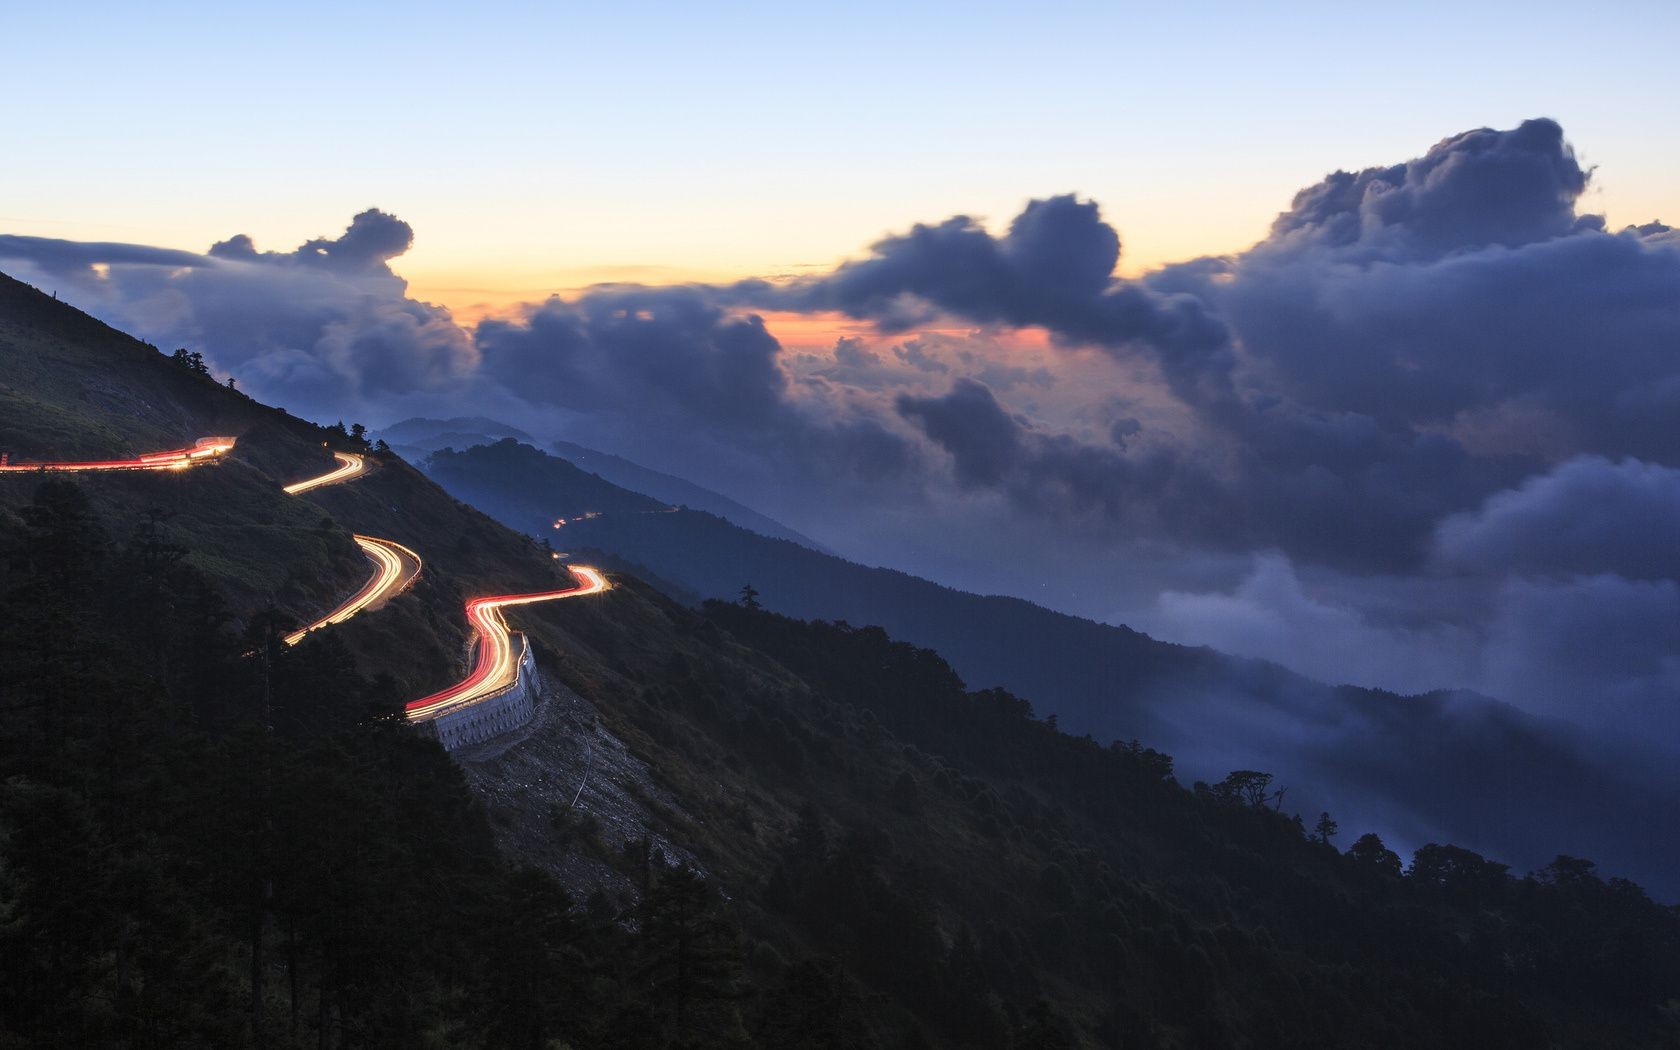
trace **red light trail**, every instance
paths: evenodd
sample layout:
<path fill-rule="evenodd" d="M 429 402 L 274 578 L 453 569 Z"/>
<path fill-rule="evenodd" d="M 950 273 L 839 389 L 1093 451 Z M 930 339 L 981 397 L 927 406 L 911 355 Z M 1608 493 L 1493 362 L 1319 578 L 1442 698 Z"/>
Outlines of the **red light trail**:
<path fill-rule="evenodd" d="M 7 462 L 0 465 L 0 471 L 16 473 L 43 472 L 76 472 L 142 470 L 184 470 L 217 459 L 234 447 L 236 437 L 207 437 L 200 439 L 190 448 L 150 453 L 131 459 L 96 461 L 66 461 L 34 464 L 20 464 Z"/>
<path fill-rule="evenodd" d="M 466 604 L 467 620 L 476 628 L 478 636 L 473 670 L 466 679 L 449 688 L 406 704 L 406 714 L 409 721 L 422 721 L 482 700 L 506 690 L 517 682 L 518 660 L 513 654 L 510 632 L 502 613 L 503 608 L 557 599 L 597 594 L 610 588 L 610 584 L 598 570 L 585 566 L 567 566 L 580 583 L 572 588 L 522 595 L 504 595 L 473 599 Z"/>

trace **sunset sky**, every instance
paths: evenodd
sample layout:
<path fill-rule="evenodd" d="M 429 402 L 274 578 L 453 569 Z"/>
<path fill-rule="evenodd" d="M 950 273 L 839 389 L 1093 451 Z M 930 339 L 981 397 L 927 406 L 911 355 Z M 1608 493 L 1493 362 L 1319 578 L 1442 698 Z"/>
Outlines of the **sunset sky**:
<path fill-rule="evenodd" d="M 862 253 L 879 235 L 939 216 L 967 213 L 999 228 L 1030 198 L 1072 191 L 1099 202 L 1124 239 L 1121 274 L 1252 245 L 1295 192 L 1334 169 L 1392 162 L 1458 129 L 1557 118 L 1598 173 L 1580 208 L 1607 214 L 1612 227 L 1680 213 L 1680 138 L 1652 121 L 1680 92 L 1680 67 L 1653 54 L 1680 31 L 1680 6 L 1654 0 L 1592 10 L 1565 3 L 1410 4 L 1040 3 L 1031 7 L 984 3 L 803 5 L 585 4 L 378 5 L 299 3 L 262 11 L 211 3 L 7 5 L 0 11 L 6 164 L 0 166 L 0 233 L 151 244 L 197 251 L 238 232 L 273 250 L 339 231 L 347 216 L 376 205 L 415 226 L 415 247 L 393 265 L 417 295 L 466 315 L 604 281 L 658 283 L 809 273 Z"/>

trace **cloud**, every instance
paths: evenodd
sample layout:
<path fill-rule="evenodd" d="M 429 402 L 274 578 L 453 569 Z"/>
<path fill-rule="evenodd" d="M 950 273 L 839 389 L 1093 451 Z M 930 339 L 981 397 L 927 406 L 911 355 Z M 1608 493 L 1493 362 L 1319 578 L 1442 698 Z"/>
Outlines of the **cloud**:
<path fill-rule="evenodd" d="M 1599 218 L 1574 211 L 1590 180 L 1556 123 L 1542 118 L 1509 130 L 1478 129 L 1446 138 L 1412 161 L 1331 175 L 1299 193 L 1265 240 L 1236 257 L 1196 260 L 1131 281 L 1113 277 L 1121 240 L 1093 203 L 1070 195 L 1031 201 L 1000 236 L 966 216 L 917 225 L 830 272 L 780 285 L 753 282 L 711 291 L 728 302 L 846 313 L 891 334 L 946 319 L 984 326 L 1043 328 L 1073 359 L 1085 348 L 1099 348 L 1127 367 L 1148 364 L 1128 381 L 1158 387 L 1187 411 L 1183 420 L 1121 437 L 1046 429 L 1040 397 L 1004 406 L 1022 385 L 1044 390 L 1053 401 L 1075 395 L 1001 359 L 951 364 L 907 341 L 898 360 L 954 376 L 941 404 L 924 380 L 839 365 L 824 376 L 881 390 L 903 383 L 892 409 L 948 454 L 959 490 L 993 489 L 1024 511 L 1104 513 L 1128 539 L 1155 531 L 1227 550 L 1277 548 L 1297 559 L 1358 571 L 1403 572 L 1424 566 L 1437 523 L 1571 456 L 1598 455 L 1680 464 L 1680 364 L 1668 349 L 1679 336 L 1680 245 L 1660 222 L 1610 235 Z M 1008 421 L 1025 415 L 1031 435 L 1012 435 Z"/>
<path fill-rule="evenodd" d="M 656 428 L 673 442 L 706 436 L 739 449 L 749 447 L 798 471 L 836 468 L 862 478 L 884 479 L 902 470 L 911 456 L 905 437 L 867 413 L 850 412 L 838 403 L 806 404 L 795 399 L 781 363 L 782 347 L 758 315 L 739 316 L 721 307 L 701 288 L 602 287 L 571 303 L 554 297 L 511 320 L 487 320 L 478 324 L 473 340 L 483 359 L 482 376 L 534 405 L 563 407 L 580 413 L 613 414 Z"/>
<path fill-rule="evenodd" d="M 191 266 L 201 262 L 201 257 L 189 252 L 112 242 L 80 242 L 16 235 L 0 235 L 0 259 L 28 261 L 45 273 L 66 275 L 91 272 L 95 265 Z"/>
<path fill-rule="evenodd" d="M 1504 584 L 1483 659 L 1482 687 L 1523 707 L 1636 740 L 1661 739 L 1669 747 L 1680 727 L 1680 584 L 1673 580 L 1639 581 L 1601 573 L 1559 581 L 1516 579 Z"/>
<path fill-rule="evenodd" d="M 1469 687 L 1533 713 L 1570 721 L 1603 737 L 1640 742 L 1655 736 L 1668 742 L 1680 728 L 1680 584 L 1671 579 L 1635 580 L 1605 572 L 1545 577 L 1495 575 L 1483 580 L 1441 581 L 1436 602 L 1456 607 L 1457 618 L 1424 614 L 1416 600 L 1397 611 L 1380 589 L 1367 582 L 1318 574 L 1317 588 L 1309 588 L 1288 558 L 1276 553 L 1257 556 L 1249 574 L 1230 591 L 1164 591 L 1139 625 L 1162 639 L 1211 646 L 1225 652 L 1273 661 L 1319 679 L 1410 692 Z"/>
<path fill-rule="evenodd" d="M 924 433 L 951 456 L 958 482 L 967 487 L 996 485 L 1024 459 L 1023 426 L 1003 410 L 987 387 L 972 379 L 959 379 L 945 396 L 926 398 L 900 395 L 895 403 L 899 414 L 919 424 Z"/>
<path fill-rule="evenodd" d="M 1659 222 L 1612 234 L 1574 208 L 1590 181 L 1556 123 L 1538 119 L 1509 130 L 1477 129 L 1447 138 L 1409 162 L 1333 174 L 1299 193 L 1262 242 L 1235 257 L 1195 260 L 1132 280 L 1115 277 L 1121 238 L 1094 203 L 1071 194 L 1032 200 L 997 234 L 966 215 L 912 226 L 829 272 L 785 282 L 667 288 L 612 286 L 538 304 L 466 332 L 443 309 L 413 300 L 389 264 L 413 243 L 409 225 L 375 209 L 356 216 L 344 234 L 275 253 L 233 236 L 201 255 L 11 238 L 6 249 L 73 276 L 79 294 L 111 319 L 166 343 L 193 344 L 258 395 L 327 416 L 447 398 L 595 422 L 655 442 L 698 440 L 728 451 L 731 471 L 757 461 L 761 487 L 783 469 L 810 489 L 812 463 L 831 456 L 841 476 L 905 477 L 906 491 L 939 489 L 939 473 L 910 478 L 927 463 L 950 463 L 949 488 L 972 497 L 995 491 L 1015 511 L 1112 529 L 1119 540 L 1180 539 L 1225 552 L 1278 549 L 1296 561 L 1367 572 L 1422 571 L 1439 523 L 1574 456 L 1680 465 L 1680 365 L 1670 349 L 1680 337 L 1680 242 Z M 837 312 L 873 323 L 891 347 L 849 337 L 828 353 L 787 354 L 754 309 Z M 989 334 L 967 341 L 914 328 L 953 320 Z M 1027 355 L 1010 330 L 1042 329 L 1051 339 Z M 1105 411 L 1117 394 L 1150 410 Z"/>
<path fill-rule="evenodd" d="M 1342 254 L 1364 250 L 1381 257 L 1434 257 L 1468 247 L 1519 246 L 1602 225 L 1595 219 L 1577 219 L 1573 203 L 1584 192 L 1590 175 L 1579 165 L 1557 122 L 1534 118 L 1511 130 L 1475 129 L 1442 140 L 1417 159 L 1391 166 L 1367 168 L 1357 173 L 1338 171 L 1296 194 L 1290 208 L 1275 219 L 1266 250 L 1294 252 L 1328 247 Z"/>
<path fill-rule="evenodd" d="M 1155 612 L 1142 626 L 1166 640 L 1208 645 L 1233 654 L 1277 661 L 1320 680 L 1416 692 L 1474 684 L 1477 677 L 1476 638 L 1462 626 L 1447 624 L 1401 625 L 1376 623 L 1359 610 L 1332 597 L 1310 594 L 1288 557 L 1272 552 L 1256 557 L 1251 573 L 1230 592 L 1165 591 L 1159 595 Z"/>
<path fill-rule="evenodd" d="M 445 309 L 409 298 L 406 283 L 387 265 L 412 244 L 412 228 L 391 215 L 372 209 L 356 215 L 340 237 L 314 239 L 289 252 L 258 252 L 248 236 L 231 237 L 202 254 L 124 245 L 92 244 L 29 238 L 0 238 L 0 258 L 10 259 L 22 278 L 49 274 L 69 298 L 108 321 L 165 346 L 182 345 L 200 349 L 221 373 L 235 375 L 253 395 L 328 419 L 407 395 L 450 392 L 472 379 L 479 363 L 476 347 Z"/>
<path fill-rule="evenodd" d="M 1436 529 L 1435 554 L 1445 564 L 1464 571 L 1562 575 L 1612 574 L 1631 579 L 1680 579 L 1680 469 L 1628 459 L 1616 462 L 1589 455 L 1569 460 L 1549 472 L 1526 480 L 1520 487 L 1490 495 L 1476 510 L 1447 517 Z"/>
<path fill-rule="evenodd" d="M 303 265 L 350 272 L 374 272 L 390 276 L 389 261 L 402 255 L 412 246 L 414 235 L 410 224 L 375 208 L 355 215 L 346 231 L 337 238 L 318 238 L 310 240 L 291 252 L 258 252 L 249 236 L 241 234 L 213 245 L 209 252 L 212 257 L 242 262 L 265 262 L 275 264 Z"/>
<path fill-rule="evenodd" d="M 888 332 L 905 331 L 945 315 L 984 325 L 1039 326 L 1069 345 L 1093 345 L 1117 352 L 1139 350 L 1153 353 L 1172 386 L 1188 399 L 1224 397 L 1229 363 L 1227 332 L 1200 300 L 1112 277 L 1121 250 L 1117 231 L 1101 219 L 1097 204 L 1066 195 L 1029 202 L 1003 237 L 995 237 L 969 216 L 957 216 L 880 240 L 868 258 L 845 263 L 831 273 L 780 285 L 746 281 L 731 290 L 734 300 L 780 309 L 833 310 L 872 321 Z"/>

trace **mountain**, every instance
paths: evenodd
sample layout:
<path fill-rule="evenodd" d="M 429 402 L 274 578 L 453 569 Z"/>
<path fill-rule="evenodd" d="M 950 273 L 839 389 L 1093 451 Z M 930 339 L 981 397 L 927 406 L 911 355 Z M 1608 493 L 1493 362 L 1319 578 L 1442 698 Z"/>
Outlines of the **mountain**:
<path fill-rule="evenodd" d="M 564 459 L 621 487 L 650 496 L 665 503 L 708 513 L 754 533 L 771 538 L 785 540 L 815 550 L 831 553 L 825 546 L 787 526 L 734 500 L 681 478 L 647 468 L 617 456 L 565 441 L 553 441 L 547 447 Z"/>
<path fill-rule="evenodd" d="M 1409 870 L 1372 838 L 1300 827 L 1257 773 L 1185 789 L 1168 756 L 1143 744 L 1105 746 L 1060 732 L 1009 691 L 970 691 L 941 657 L 872 628 L 810 623 L 727 603 L 686 607 L 624 572 L 604 594 L 510 611 L 534 644 L 546 693 L 531 725 L 453 756 L 399 722 L 400 703 L 462 673 L 464 597 L 553 586 L 549 552 L 459 501 L 393 455 L 369 454 L 370 473 L 296 497 L 280 486 L 327 469 L 350 437 L 253 402 L 195 369 L 0 276 L 0 390 L 6 447 L 18 461 L 130 455 L 218 432 L 239 439 L 228 456 L 186 471 L 0 476 L 0 983 L 0 1045 L 169 1047 L 793 1047 L 1654 1046 L 1673 1041 L 1680 988 L 1680 915 L 1581 860 L 1561 856 L 1527 878 L 1456 846 L 1421 848 Z M 420 582 L 388 604 L 284 647 L 277 634 L 361 585 L 352 534 L 392 537 L 425 558 Z M 624 508 L 594 521 L 680 518 Z"/>
<path fill-rule="evenodd" d="M 693 511 L 576 516 L 586 506 L 604 505 L 596 491 L 569 487 L 551 455 L 506 439 L 435 460 L 426 469 L 452 493 L 515 528 L 547 535 L 566 550 L 600 550 L 643 573 L 703 598 L 732 599 L 750 582 L 766 607 L 791 616 L 882 626 L 890 635 L 940 652 L 970 684 L 1008 688 L 1057 718 L 1062 728 L 1108 740 L 1142 739 L 1174 754 L 1189 774 L 1212 779 L 1235 767 L 1275 772 L 1303 813 L 1328 809 L 1414 846 L 1444 837 L 1531 867 L 1545 863 L 1558 849 L 1595 858 L 1617 873 L 1639 879 L 1669 897 L 1680 896 L 1680 840 L 1651 834 L 1649 829 L 1680 820 L 1680 788 L 1674 774 L 1588 747 L 1569 726 L 1537 719 L 1501 702 L 1460 691 L 1405 697 L 1370 689 L 1327 686 L 1267 663 L 1157 641 L 1135 631 L 1054 612 L 1019 599 L 965 594 L 895 570 L 867 567 L 738 528 L 716 517 Z M 554 517 L 570 518 L 560 530 L 546 527 Z"/>
<path fill-rule="evenodd" d="M 548 447 L 568 462 L 619 487 L 669 505 L 681 506 L 710 513 L 760 535 L 787 540 L 812 549 L 826 551 L 824 546 L 781 523 L 726 496 L 676 476 L 652 470 L 624 458 L 566 441 L 553 441 Z M 395 449 L 419 463 L 428 454 L 446 448 L 463 449 L 507 439 L 531 445 L 539 443 L 521 430 L 481 417 L 461 417 L 444 420 L 413 418 L 395 424 L 379 432 Z"/>
<path fill-rule="evenodd" d="M 469 446 L 507 438 L 534 443 L 534 438 L 521 430 L 488 418 L 476 417 L 454 417 L 444 420 L 416 417 L 400 421 L 378 430 L 377 436 L 387 441 L 394 449 L 417 452 L 427 452 L 452 445 Z"/>

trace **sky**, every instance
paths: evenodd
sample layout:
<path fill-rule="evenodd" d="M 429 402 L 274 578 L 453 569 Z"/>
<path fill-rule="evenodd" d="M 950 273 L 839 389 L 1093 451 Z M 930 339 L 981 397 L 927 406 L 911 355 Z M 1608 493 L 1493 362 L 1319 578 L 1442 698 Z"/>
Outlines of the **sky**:
<path fill-rule="evenodd" d="M 1680 74 L 1659 50 L 1680 28 L 1675 4 L 1289 5 L 859 5 L 583 6 L 288 6 L 283 17 L 223 4 L 0 11 L 0 39 L 23 42 L 0 65 L 6 163 L 0 165 L 0 267 L 162 347 L 189 346 L 252 395 L 322 421 L 480 415 L 614 453 L 717 489 L 855 559 L 1285 665 L 1318 678 L 1407 692 L 1466 687 L 1624 743 L 1680 738 L 1680 230 L 1680 140 L 1664 117 Z"/>
<path fill-rule="evenodd" d="M 815 272 L 857 254 L 880 235 L 934 215 L 965 214 L 1002 225 L 1029 199 L 1073 191 L 1102 202 L 1125 242 L 1121 273 L 1243 248 L 1259 239 L 1293 192 L 1334 169 L 1405 157 L 1453 130 L 1553 116 L 1601 169 L 1587 203 L 1617 226 L 1680 213 L 1680 139 L 1652 121 L 1653 106 L 1680 96 L 1680 73 L 1648 44 L 1680 33 L 1680 8 L 1671 3 L 1421 3 L 1409 5 L 1171 3 L 528 4 L 284 5 L 164 4 L 0 5 L 0 88 L 11 101 L 0 121 L 10 162 L 0 166 L 0 232 L 202 249 L 237 232 L 274 248 L 337 232 L 347 216 L 376 205 L 413 223 L 419 236 L 397 266 L 417 296 L 468 316 L 607 280 L 664 283 Z"/>

